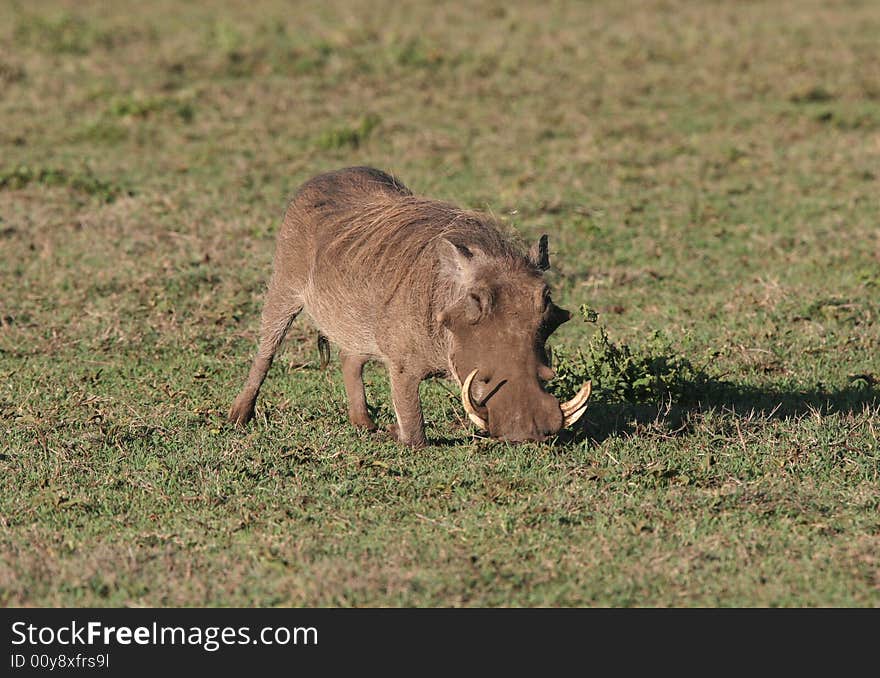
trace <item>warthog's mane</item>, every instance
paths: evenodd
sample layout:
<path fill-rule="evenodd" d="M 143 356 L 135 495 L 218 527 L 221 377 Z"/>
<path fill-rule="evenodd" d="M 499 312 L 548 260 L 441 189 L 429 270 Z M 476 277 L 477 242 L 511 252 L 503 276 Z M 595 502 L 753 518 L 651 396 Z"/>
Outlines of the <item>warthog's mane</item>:
<path fill-rule="evenodd" d="M 369 275 L 390 275 L 396 278 L 393 288 L 407 281 L 422 286 L 430 282 L 435 289 L 446 281 L 453 285 L 451 268 L 448 261 L 450 247 L 446 241 L 480 254 L 502 266 L 522 266 L 526 260 L 517 237 L 490 215 L 461 208 L 450 203 L 407 194 L 381 192 L 349 210 L 336 214 L 341 226 L 326 247 L 336 260 L 345 260 L 350 270 L 362 271 Z"/>

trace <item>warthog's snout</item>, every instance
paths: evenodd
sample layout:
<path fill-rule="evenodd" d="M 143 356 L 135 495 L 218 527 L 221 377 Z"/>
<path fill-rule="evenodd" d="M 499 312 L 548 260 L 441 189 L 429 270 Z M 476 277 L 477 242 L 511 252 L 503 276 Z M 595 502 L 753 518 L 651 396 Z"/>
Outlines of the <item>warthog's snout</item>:
<path fill-rule="evenodd" d="M 545 393 L 532 401 L 533 407 L 530 411 L 517 414 L 496 425 L 490 418 L 489 431 L 492 436 L 504 440 L 513 442 L 542 441 L 556 434 L 563 426 L 564 418 L 558 402 L 552 395 Z"/>
<path fill-rule="evenodd" d="M 587 381 L 573 399 L 560 404 L 557 399 L 537 385 L 516 387 L 503 380 L 487 391 L 487 395 L 478 403 L 474 401 L 471 388 L 474 379 L 479 372 L 475 368 L 462 383 L 461 393 L 463 406 L 471 421 L 494 437 L 512 442 L 543 441 L 559 432 L 562 428 L 574 425 L 584 414 L 591 391 L 591 382 Z"/>

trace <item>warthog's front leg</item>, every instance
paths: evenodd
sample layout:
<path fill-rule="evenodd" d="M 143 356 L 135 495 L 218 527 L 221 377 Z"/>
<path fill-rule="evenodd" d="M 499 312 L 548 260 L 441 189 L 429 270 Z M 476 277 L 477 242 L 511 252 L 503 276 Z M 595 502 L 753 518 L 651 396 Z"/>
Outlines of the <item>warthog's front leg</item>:
<path fill-rule="evenodd" d="M 375 430 L 376 426 L 370 417 L 368 412 L 363 381 L 363 368 L 368 359 L 368 356 L 350 354 L 342 349 L 340 356 L 344 383 L 349 403 L 348 409 L 350 422 L 356 427 L 364 428 L 371 431 Z"/>
<path fill-rule="evenodd" d="M 424 447 L 427 443 L 424 431 L 424 423 L 419 394 L 419 386 L 422 379 L 422 374 L 415 375 L 407 372 L 401 366 L 389 365 L 389 371 L 392 401 L 398 423 L 389 428 L 399 442 L 415 448 Z"/>

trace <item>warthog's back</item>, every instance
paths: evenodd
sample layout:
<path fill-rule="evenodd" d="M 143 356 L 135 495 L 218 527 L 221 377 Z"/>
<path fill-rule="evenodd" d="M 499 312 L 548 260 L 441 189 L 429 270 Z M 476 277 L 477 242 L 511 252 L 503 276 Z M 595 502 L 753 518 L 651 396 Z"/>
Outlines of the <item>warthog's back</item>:
<path fill-rule="evenodd" d="M 389 331 L 427 338 L 433 330 L 432 316 L 440 296 L 444 302 L 451 292 L 438 283 L 436 245 L 443 238 L 459 240 L 503 256 L 516 252 L 498 230 L 476 215 L 447 203 L 414 196 L 405 186 L 387 174 L 371 168 L 351 168 L 318 176 L 303 185 L 290 205 L 278 244 L 276 271 L 289 271 L 307 312 L 329 339 L 347 350 L 377 357 L 384 355 L 383 339 Z"/>

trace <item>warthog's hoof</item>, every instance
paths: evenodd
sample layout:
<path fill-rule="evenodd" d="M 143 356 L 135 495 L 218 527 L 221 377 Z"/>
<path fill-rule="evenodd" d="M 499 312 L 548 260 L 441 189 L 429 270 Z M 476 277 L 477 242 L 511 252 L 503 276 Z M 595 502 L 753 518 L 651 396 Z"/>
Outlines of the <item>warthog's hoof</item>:
<path fill-rule="evenodd" d="M 244 397 L 240 395 L 233 404 L 228 414 L 228 420 L 237 426 L 244 426 L 254 417 L 254 408 L 255 404 L 253 399 L 248 397 Z"/>
<path fill-rule="evenodd" d="M 349 418 L 352 425 L 356 428 L 362 429 L 370 432 L 374 432 L 378 429 L 376 425 L 368 415 L 358 415 L 350 414 Z"/>
<path fill-rule="evenodd" d="M 423 448 L 427 446 L 427 442 L 423 435 L 421 437 L 413 439 L 404 439 L 401 435 L 397 424 L 390 424 L 386 429 L 389 434 L 396 441 L 401 444 L 403 444 L 415 449 Z"/>

